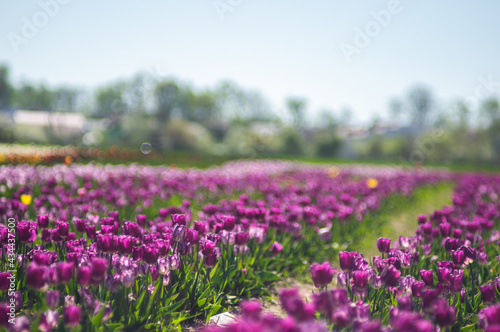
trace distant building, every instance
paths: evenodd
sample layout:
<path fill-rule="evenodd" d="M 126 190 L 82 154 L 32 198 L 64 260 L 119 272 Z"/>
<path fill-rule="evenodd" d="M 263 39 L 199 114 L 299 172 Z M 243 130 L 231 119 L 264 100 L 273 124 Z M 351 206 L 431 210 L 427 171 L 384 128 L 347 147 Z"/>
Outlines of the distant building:
<path fill-rule="evenodd" d="M 60 112 L 37 111 L 27 110 L 18 110 L 13 112 L 13 121 L 15 125 L 20 125 L 55 128 L 58 130 L 73 130 L 83 132 L 85 126 L 86 120 L 83 115 L 78 113 Z"/>

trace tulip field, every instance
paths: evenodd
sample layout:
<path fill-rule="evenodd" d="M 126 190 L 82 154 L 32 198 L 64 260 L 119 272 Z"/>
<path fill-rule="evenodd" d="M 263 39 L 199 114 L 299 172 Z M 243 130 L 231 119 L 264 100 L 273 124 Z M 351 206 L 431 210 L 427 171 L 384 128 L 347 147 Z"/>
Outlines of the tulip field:
<path fill-rule="evenodd" d="M 232 161 L 206 170 L 136 165 L 55 164 L 50 166 L 21 164 L 0 166 L 0 240 L 2 244 L 0 282 L 0 328 L 9 331 L 270 331 L 490 331 L 500 331 L 500 175 L 455 173 L 444 170 L 407 169 L 360 166 L 335 167 L 283 161 Z M 379 226 L 377 217 L 388 208 L 386 203 L 395 197 L 408 200 L 419 188 L 436 186 L 446 182 L 454 186 L 450 205 L 440 207 L 432 213 L 415 216 L 412 237 L 389 233 L 373 241 L 379 254 L 370 258 L 357 245 Z M 317 290 L 308 298 L 303 298 L 295 288 L 276 289 L 280 281 L 305 274 Z M 225 312 L 231 312 L 237 319 L 223 326 L 214 324 L 211 318 Z M 283 311 L 279 314 L 270 312 L 264 304 L 276 297 Z"/>

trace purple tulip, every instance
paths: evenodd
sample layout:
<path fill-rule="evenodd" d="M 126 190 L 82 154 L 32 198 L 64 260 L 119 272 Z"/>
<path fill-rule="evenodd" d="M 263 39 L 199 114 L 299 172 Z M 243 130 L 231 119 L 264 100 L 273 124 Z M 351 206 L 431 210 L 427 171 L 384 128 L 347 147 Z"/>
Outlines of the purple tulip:
<path fill-rule="evenodd" d="M 87 238 L 92 239 L 94 239 L 96 236 L 96 226 L 88 226 L 86 231 L 87 233 Z"/>
<path fill-rule="evenodd" d="M 60 237 L 64 239 L 66 238 L 68 234 L 69 226 L 67 222 L 62 222 L 62 221 L 57 224 L 57 228 L 56 228 L 58 233 Z"/>
<path fill-rule="evenodd" d="M 432 287 L 433 285 L 433 271 L 431 270 L 420 270 L 420 277 L 427 287 Z"/>
<path fill-rule="evenodd" d="M 438 297 L 440 293 L 441 292 L 437 289 L 427 289 L 422 292 L 422 308 L 425 310 L 432 310 L 431 306 Z"/>
<path fill-rule="evenodd" d="M 218 261 L 217 256 L 215 251 L 214 251 L 209 255 L 204 257 L 204 264 L 208 267 L 214 267 Z"/>
<path fill-rule="evenodd" d="M 373 274 L 370 278 L 370 283 L 371 287 L 375 289 L 379 289 L 382 287 L 383 283 L 380 275 Z"/>
<path fill-rule="evenodd" d="M 80 266 L 77 270 L 77 281 L 80 286 L 84 287 L 88 287 L 91 283 L 92 279 L 91 278 L 91 267 L 87 266 Z"/>
<path fill-rule="evenodd" d="M 456 310 L 454 307 L 448 306 L 445 300 L 438 298 L 433 304 L 432 306 L 434 319 L 438 324 L 442 328 L 446 327 L 451 326 L 455 323 L 456 319 Z"/>
<path fill-rule="evenodd" d="M 331 316 L 331 320 L 341 329 L 349 327 L 353 322 L 351 315 L 351 311 L 349 306 L 343 306 L 335 310 Z"/>
<path fill-rule="evenodd" d="M 232 231 L 234 229 L 235 225 L 235 217 L 231 216 L 224 216 L 220 218 L 223 224 L 223 226 L 224 230 L 228 231 Z"/>
<path fill-rule="evenodd" d="M 0 291 L 6 291 L 9 289 L 10 285 L 10 281 L 12 277 L 11 273 L 9 272 L 0 272 Z"/>
<path fill-rule="evenodd" d="M 454 271 L 450 277 L 450 288 L 452 292 L 456 293 L 461 291 L 462 289 L 463 279 L 463 270 L 460 270 L 462 273 L 455 273 Z"/>
<path fill-rule="evenodd" d="M 209 240 L 205 240 L 202 244 L 201 247 L 201 251 L 204 257 L 205 256 L 210 256 L 214 250 L 215 248 L 215 243 Z"/>
<path fill-rule="evenodd" d="M 259 319 L 260 316 L 262 311 L 262 307 L 260 302 L 258 301 L 242 301 L 241 306 L 241 312 L 243 317 L 250 319 L 255 320 Z"/>
<path fill-rule="evenodd" d="M 283 246 L 279 243 L 275 241 L 271 246 L 270 249 L 271 253 L 275 255 L 279 254 L 283 248 Z"/>
<path fill-rule="evenodd" d="M 323 292 L 319 293 L 315 293 L 312 295 L 313 299 L 314 306 L 316 310 L 317 311 L 325 315 L 329 316 L 331 312 L 333 309 L 333 305 L 332 296 L 330 292 Z"/>
<path fill-rule="evenodd" d="M 414 303 L 410 295 L 405 295 L 397 298 L 398 307 L 400 310 L 409 311 L 414 311 Z"/>
<path fill-rule="evenodd" d="M 186 226 L 178 224 L 176 224 L 173 230 L 172 236 L 172 240 L 176 242 L 180 242 L 185 240 L 187 231 L 188 230 Z"/>
<path fill-rule="evenodd" d="M 137 224 L 143 227 L 145 226 L 147 219 L 146 215 L 142 215 L 140 214 L 136 216 L 136 218 Z"/>
<path fill-rule="evenodd" d="M 17 235 L 20 241 L 24 243 L 29 242 L 34 242 L 36 239 L 36 229 L 29 222 L 25 221 L 21 221 L 17 223 Z"/>
<path fill-rule="evenodd" d="M 339 260 L 341 269 L 346 272 L 351 272 L 354 268 L 354 262 L 355 258 L 358 254 L 358 252 L 346 252 L 340 251 L 339 254 Z"/>
<path fill-rule="evenodd" d="M 316 288 L 322 288 L 326 286 L 330 283 L 332 282 L 333 276 L 333 275 L 336 271 L 332 268 L 328 262 L 325 262 L 321 264 L 314 264 L 310 267 L 313 281 Z"/>
<path fill-rule="evenodd" d="M 500 325 L 500 304 L 496 304 L 491 306 L 490 306 L 483 309 L 479 312 L 478 317 L 478 324 L 482 329 L 486 329 L 491 326 Z"/>
<path fill-rule="evenodd" d="M 54 291 L 50 291 L 50 290 L 46 292 L 46 306 L 53 310 L 57 308 L 59 304 L 60 300 L 60 292 L 56 290 Z"/>
<path fill-rule="evenodd" d="M 64 308 L 64 322 L 65 326 L 71 328 L 75 328 L 79 325 L 81 318 L 81 308 L 75 305 L 71 305 Z"/>
<path fill-rule="evenodd" d="M 357 288 L 358 289 L 363 289 L 367 288 L 368 284 L 369 276 L 370 278 L 371 274 L 369 270 L 357 270 L 352 272 L 353 280 L 353 287 Z"/>
<path fill-rule="evenodd" d="M 132 250 L 132 256 L 135 261 L 139 261 L 143 260 L 144 256 L 144 246 L 139 246 L 141 247 L 133 247 Z"/>
<path fill-rule="evenodd" d="M 42 228 L 47 228 L 49 223 L 49 216 L 45 214 L 43 215 L 38 215 L 37 218 L 37 222 L 39 227 Z"/>
<path fill-rule="evenodd" d="M 489 303 L 493 302 L 495 295 L 495 288 L 492 282 L 489 283 L 485 285 L 482 285 L 479 287 L 480 289 L 481 296 L 483 303 Z"/>
<path fill-rule="evenodd" d="M 412 295 L 416 298 L 420 298 L 422 297 L 422 293 L 425 287 L 425 283 L 422 281 L 415 281 L 412 285 L 411 291 L 412 289 Z"/>
<path fill-rule="evenodd" d="M 452 269 L 445 267 L 440 267 L 439 269 L 438 267 L 438 272 L 437 274 L 439 283 L 446 285 L 448 285 L 450 280 Z"/>
<path fill-rule="evenodd" d="M 235 239 L 235 244 L 240 246 L 245 245 L 249 242 L 249 234 L 245 232 L 241 232 L 241 233 L 236 234 Z"/>
<path fill-rule="evenodd" d="M 379 238 L 377 241 L 377 246 L 378 250 L 382 253 L 388 253 L 390 249 L 391 239 L 385 238 Z"/>
<path fill-rule="evenodd" d="M 134 286 L 135 281 L 135 277 L 132 271 L 128 270 L 121 272 L 121 281 L 122 285 L 126 288 L 128 288 L 132 287 L 133 284 Z"/>
<path fill-rule="evenodd" d="M 393 287 L 397 285 L 400 277 L 402 273 L 398 270 L 392 265 L 387 265 L 382 272 L 380 276 L 381 276 L 382 282 L 387 286 L 391 286 Z"/>
<path fill-rule="evenodd" d="M 92 282 L 96 285 L 101 284 L 104 280 L 107 268 L 108 268 L 108 263 L 106 259 L 96 258 L 95 258 L 91 261 L 91 265 L 90 274 Z"/>
<path fill-rule="evenodd" d="M 477 255 L 477 260 L 480 265 L 486 265 L 488 262 L 488 254 L 487 254 L 483 252 L 479 252 Z"/>
<path fill-rule="evenodd" d="M 143 258 L 146 263 L 151 264 L 156 264 L 157 260 L 159 256 L 159 250 L 155 247 L 150 246 L 146 246 L 145 248 L 144 246 L 144 251 Z"/>
<path fill-rule="evenodd" d="M 181 214 L 173 214 L 171 215 L 172 223 L 174 226 L 177 225 L 186 226 L 187 221 L 186 216 L 187 215 Z"/>
<path fill-rule="evenodd" d="M 304 321 L 310 319 L 314 317 L 314 305 L 310 303 L 304 303 L 302 299 L 299 294 L 297 289 L 293 288 L 294 289 L 287 289 L 280 291 L 279 296 L 281 305 L 284 310 L 290 315 L 294 318 L 299 321 Z"/>
<path fill-rule="evenodd" d="M 42 236 L 41 238 L 43 243 L 51 243 L 52 241 L 52 234 L 53 230 L 51 229 L 43 229 L 42 232 Z"/>
<path fill-rule="evenodd" d="M 121 282 L 121 276 L 118 274 L 115 274 L 111 275 L 107 275 L 105 278 L 105 284 L 106 290 L 107 290 L 112 293 L 116 293 L 120 288 Z"/>
<path fill-rule="evenodd" d="M 85 220 L 80 218 L 76 218 L 74 221 L 75 226 L 77 231 L 80 233 L 84 233 L 86 230 L 86 224 Z"/>
<path fill-rule="evenodd" d="M 26 269 L 26 285 L 31 288 L 35 290 L 41 290 L 47 286 L 47 272 L 46 267 L 40 266 L 32 262 Z"/>
<path fill-rule="evenodd" d="M 421 315 L 417 313 L 414 313 L 403 311 L 400 314 L 391 318 L 391 325 L 395 331 L 408 331 L 431 332 L 435 331 L 434 325 L 430 321 L 423 319 Z"/>
<path fill-rule="evenodd" d="M 74 267 L 73 263 L 65 262 L 61 262 L 56 265 L 56 267 L 59 279 L 61 283 L 65 284 L 71 281 L 74 275 Z"/>
<path fill-rule="evenodd" d="M 450 236 L 451 232 L 451 225 L 448 223 L 443 223 L 439 225 L 439 229 L 442 237 L 444 238 Z"/>
<path fill-rule="evenodd" d="M 174 254 L 175 255 L 169 255 L 167 258 L 169 270 L 177 270 L 180 266 L 180 258 L 179 256 Z M 217 253 L 215 251 L 211 254 L 215 254 L 216 258 L 217 257 Z"/>

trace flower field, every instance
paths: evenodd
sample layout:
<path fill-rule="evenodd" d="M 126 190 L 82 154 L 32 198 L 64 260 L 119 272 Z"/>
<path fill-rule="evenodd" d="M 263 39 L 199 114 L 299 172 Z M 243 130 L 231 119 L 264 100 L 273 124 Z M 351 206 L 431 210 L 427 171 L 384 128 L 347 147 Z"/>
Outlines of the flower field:
<path fill-rule="evenodd" d="M 144 166 L 55 165 L 51 166 L 16 165 L 0 167 L 0 238 L 3 245 L 0 280 L 0 324 L 4 329 L 16 331 L 33 330 L 49 331 L 178 330 L 186 328 L 208 331 L 326 331 L 332 330 L 373 331 L 432 331 L 440 329 L 500 331 L 499 224 L 500 177 L 489 175 L 459 175 L 442 171 L 413 171 L 355 166 L 341 168 L 272 161 L 238 161 L 203 170 Z M 419 187 L 445 182 L 454 182 L 453 204 L 415 219 L 415 235 L 394 241 L 383 237 L 376 242 L 380 254 L 372 259 L 363 256 L 356 246 L 357 240 L 374 230 L 374 218 L 392 196 L 410 197 Z M 317 289 L 310 302 L 303 300 L 296 289 L 280 290 L 279 299 L 286 316 L 278 317 L 266 312 L 257 299 L 271 299 L 273 286 L 285 277 L 307 272 Z M 208 325 L 210 318 L 224 311 L 241 312 L 237 321 L 225 327 Z"/>

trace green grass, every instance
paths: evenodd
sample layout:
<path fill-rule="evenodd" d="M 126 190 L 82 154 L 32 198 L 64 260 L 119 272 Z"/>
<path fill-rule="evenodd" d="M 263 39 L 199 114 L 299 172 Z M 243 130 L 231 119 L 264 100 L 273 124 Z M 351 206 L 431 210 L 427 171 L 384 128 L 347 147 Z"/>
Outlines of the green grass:
<path fill-rule="evenodd" d="M 201 153 L 195 153 L 187 151 L 176 151 L 170 153 L 151 155 L 143 155 L 138 158 L 133 160 L 113 159 L 105 159 L 107 158 L 92 160 L 99 163 L 124 164 L 135 163 L 153 165 L 174 165 L 181 168 L 206 168 L 216 165 L 220 165 L 226 162 L 239 159 L 246 160 L 272 159 L 288 161 L 296 161 L 317 164 L 353 165 L 358 164 L 365 165 L 369 164 L 377 166 L 400 167 L 411 169 L 416 165 L 399 161 L 363 160 L 320 157 L 302 156 L 278 155 L 259 155 L 251 158 L 249 157 L 227 156 L 208 155 Z M 455 163 L 447 164 L 431 162 L 422 164 L 426 167 L 433 167 L 446 168 L 453 171 L 462 172 L 491 172 L 500 173 L 500 165 L 479 163 Z M 85 160 L 81 162 L 87 163 L 91 160 Z"/>
<path fill-rule="evenodd" d="M 378 211 L 367 216 L 358 230 L 355 230 L 353 243 L 348 248 L 362 253 L 367 257 L 372 257 L 380 254 L 377 249 L 376 242 L 379 237 L 391 238 L 393 242 L 398 240 L 400 235 L 405 236 L 409 236 L 414 235 L 418 226 L 417 219 L 419 214 L 424 214 L 428 215 L 446 205 L 451 205 L 452 195 L 454 184 L 446 182 L 435 185 L 422 186 L 416 189 L 411 197 L 407 198 L 402 196 L 392 196 L 382 204 L 382 208 Z"/>

